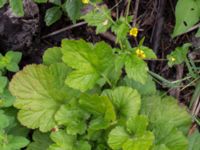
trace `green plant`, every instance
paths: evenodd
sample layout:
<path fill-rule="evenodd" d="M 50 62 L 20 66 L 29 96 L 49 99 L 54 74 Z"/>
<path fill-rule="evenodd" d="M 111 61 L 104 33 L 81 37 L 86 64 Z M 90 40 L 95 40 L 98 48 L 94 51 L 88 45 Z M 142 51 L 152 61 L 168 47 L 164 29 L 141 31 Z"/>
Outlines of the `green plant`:
<path fill-rule="evenodd" d="M 22 148 L 27 146 L 29 144 L 29 140 L 26 138 L 28 133 L 28 129 L 25 128 L 20 125 L 16 118 L 16 113 L 17 113 L 16 109 L 13 108 L 12 105 L 15 99 L 10 93 L 7 87 L 8 85 L 8 79 L 6 76 L 7 69 L 9 71 L 15 72 L 19 70 L 18 64 L 21 59 L 21 53 L 19 52 L 8 51 L 4 57 L 1 53 L 0 56 L 0 121 L 1 119 L 0 126 L 0 149 L 5 150 L 18 150 Z"/>
<path fill-rule="evenodd" d="M 82 1 L 83 0 L 63 0 L 65 1 L 57 0 L 35 0 L 33 1 L 40 4 L 43 3 L 50 3 L 54 5 L 50 8 L 46 10 L 45 17 L 45 22 L 47 26 L 49 26 L 53 24 L 60 19 L 63 14 L 68 16 L 74 24 L 80 17 L 81 15 L 81 9 L 83 8 L 84 4 Z M 24 0 L 0 0 L 0 8 L 2 8 L 5 4 L 9 2 L 9 4 L 13 12 L 18 16 L 24 16 L 23 1 Z M 101 0 L 92 0 L 92 2 L 101 2 Z"/>
<path fill-rule="evenodd" d="M 188 32 L 198 21 L 199 23 L 200 11 L 200 1 L 198 0 L 189 0 L 191 1 L 185 0 L 178 0 L 178 2 L 176 6 L 176 13 L 175 11 L 176 22 L 174 30 L 172 36 L 175 37 L 182 34 Z M 196 36 L 199 36 L 200 34 L 200 28 L 197 32 Z"/>
<path fill-rule="evenodd" d="M 95 149 L 99 150 L 120 149 L 127 150 L 131 149 L 136 150 L 167 150 L 187 150 L 188 146 L 187 133 L 190 126 L 191 120 L 190 116 L 185 109 L 178 106 L 175 100 L 171 97 L 167 97 L 161 98 L 159 91 L 156 91 L 155 84 L 147 72 L 146 62 L 136 54 L 136 48 L 123 51 L 117 49 L 113 49 L 107 44 L 103 42 L 99 42 L 94 45 L 81 40 L 62 40 L 62 47 L 56 47 L 48 49 L 43 56 L 43 64 L 37 65 L 29 65 L 15 75 L 12 80 L 9 87 L 10 91 L 17 98 L 13 105 L 19 110 L 18 114 L 18 118 L 21 124 L 31 129 L 38 129 L 47 134 L 37 133 L 34 134 L 34 142 L 29 145 L 28 149 L 40 150 L 38 139 L 46 138 L 48 139 L 45 143 L 45 149 L 53 150 L 58 149 L 66 150 L 70 149 L 85 150 Z M 152 52 L 148 49 L 145 54 L 147 58 L 152 56 Z M 145 69 L 139 68 L 141 64 L 145 66 Z M 47 137 L 50 131 L 50 136 L 51 140 Z M 126 75 L 123 74 L 125 69 Z"/>

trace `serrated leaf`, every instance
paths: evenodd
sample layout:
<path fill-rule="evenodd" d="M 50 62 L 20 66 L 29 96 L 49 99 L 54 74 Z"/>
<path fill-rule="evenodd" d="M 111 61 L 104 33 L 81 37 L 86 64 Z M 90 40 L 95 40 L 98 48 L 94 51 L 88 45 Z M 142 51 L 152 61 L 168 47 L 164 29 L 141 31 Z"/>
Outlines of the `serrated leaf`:
<path fill-rule="evenodd" d="M 76 23 L 76 20 L 79 19 L 79 18 L 81 14 L 81 9 L 83 5 L 82 4 L 81 0 L 68 0 L 63 4 L 63 8 L 65 12 L 66 11 L 69 17 L 72 21 L 74 23 Z"/>
<path fill-rule="evenodd" d="M 177 47 L 174 51 L 170 52 L 172 53 L 168 55 L 167 54 L 168 64 L 171 68 L 174 64 L 175 65 L 180 64 L 184 62 L 184 60 L 185 62 L 187 58 L 187 54 L 189 50 L 189 46 L 190 48 L 191 44 L 187 43 L 185 44 L 181 47 Z"/>
<path fill-rule="evenodd" d="M 191 117 L 190 116 L 185 109 L 178 106 L 176 101 L 172 98 L 171 97 L 167 97 L 161 100 L 159 96 L 153 96 L 151 97 L 147 97 L 143 99 L 142 104 L 142 113 L 148 115 L 149 121 L 149 126 L 152 126 L 151 127 L 156 138 L 155 137 L 155 142 L 161 144 L 165 144 L 167 147 L 170 146 L 170 150 L 174 147 L 174 149 L 172 150 L 179 150 L 187 148 L 187 141 L 185 135 L 184 137 L 184 132 L 185 134 L 187 133 L 190 126 L 191 121 Z"/>
<path fill-rule="evenodd" d="M 128 119 L 128 118 L 137 116 L 138 113 L 140 109 L 141 101 L 139 93 L 135 90 L 129 87 L 119 87 L 113 90 L 105 90 L 103 93 L 103 95 L 105 95 L 109 97 L 109 98 L 112 102 L 115 107 L 116 111 L 118 114 L 119 119 L 123 121 L 124 119 Z"/>
<path fill-rule="evenodd" d="M 68 101 L 77 94 L 77 92 L 67 87 L 64 83 L 66 77 L 69 70 L 64 64 L 54 64 L 49 67 L 42 65 L 30 65 L 26 66 L 23 70 L 17 73 L 12 80 L 9 88 L 12 94 L 16 97 L 16 102 L 15 100 L 14 106 L 20 110 L 18 114 L 18 119 L 23 125 L 33 129 L 38 128 L 43 132 L 51 130 L 56 124 L 54 117 L 55 114 L 61 105 L 62 104 Z"/>
<path fill-rule="evenodd" d="M 144 134 L 145 130 L 146 131 L 148 124 L 148 117 L 143 115 L 139 115 L 135 117 L 133 117 L 128 119 L 127 123 L 126 127 L 127 125 L 127 129 L 129 132 L 130 133 L 138 135 L 140 135 Z"/>
<path fill-rule="evenodd" d="M 1 144 L 0 145 L 0 149 L 3 150 L 18 150 L 22 148 L 23 148 L 29 144 L 29 140 L 24 137 L 18 136 L 8 135 L 4 135 L 4 137 L 2 137 L 2 135 L 1 134 L 1 138 L 4 138 L 3 140 L 6 140 L 6 145 L 5 143 Z"/>
<path fill-rule="evenodd" d="M 153 144 L 154 138 L 154 137 L 153 133 L 147 131 L 141 136 L 137 136 L 131 139 L 129 139 L 123 144 L 122 149 L 125 150 L 149 150 Z"/>
<path fill-rule="evenodd" d="M 81 17 L 83 19 L 89 24 L 87 25 L 94 26 L 96 27 L 96 34 L 105 32 L 111 27 L 112 23 L 110 19 L 111 18 L 111 14 L 110 10 L 105 7 L 102 7 L 98 9 L 95 9 L 91 11 L 85 15 Z"/>
<path fill-rule="evenodd" d="M 148 74 L 147 80 L 145 84 L 146 85 L 141 84 L 141 83 L 128 78 L 127 76 L 125 77 L 123 81 L 123 85 L 125 85 L 134 88 L 132 89 L 136 89 L 141 95 L 151 95 L 156 93 L 156 86 L 154 81 L 153 81 L 151 76 L 149 75 Z"/>
<path fill-rule="evenodd" d="M 48 150 L 91 150 L 91 147 L 87 141 L 79 140 L 76 139 L 76 136 L 70 135 L 68 135 L 64 130 L 60 130 L 56 132 L 52 132 L 50 136 L 51 138 L 55 143 L 49 146 Z"/>
<path fill-rule="evenodd" d="M 118 126 L 116 127 L 109 133 L 108 142 L 109 145 L 112 149 L 117 150 L 121 148 L 122 148 L 123 144 L 129 139 L 129 135 L 128 134 L 124 128 L 125 127 Z"/>
<path fill-rule="evenodd" d="M 46 150 L 52 142 L 49 136 L 49 133 L 42 133 L 37 130 L 35 131 L 34 131 L 33 135 L 32 139 L 33 137 L 33 142 L 31 142 L 28 146 L 26 150 Z"/>
<path fill-rule="evenodd" d="M 9 3 L 11 8 L 15 15 L 19 16 L 21 16 L 19 17 L 24 16 L 23 3 L 23 1 L 21 0 L 9 0 Z"/>
<path fill-rule="evenodd" d="M 176 23 L 172 36 L 175 37 L 185 32 L 190 28 L 196 23 L 199 21 L 200 13 L 199 15 L 200 10 L 198 6 L 198 3 L 194 0 L 179 0 L 177 4 L 176 5 L 176 9 L 175 13 L 176 19 Z"/>
<path fill-rule="evenodd" d="M 68 76 L 65 82 L 69 86 L 75 89 L 78 89 L 83 92 L 93 88 L 96 85 L 97 81 L 101 79 L 101 78 L 105 78 L 109 72 L 112 66 L 114 59 L 114 55 L 110 46 L 103 42 L 100 42 L 95 45 L 92 45 L 82 40 L 63 40 L 62 42 L 62 46 L 63 60 L 66 64 L 74 69 Z"/>
<path fill-rule="evenodd" d="M 48 48 L 45 52 L 43 56 L 43 63 L 47 65 L 52 65 L 50 64 L 58 63 L 62 62 L 62 56 L 61 49 L 58 47 L 54 47 L 52 48 Z"/>
<path fill-rule="evenodd" d="M 130 56 L 127 56 L 127 58 L 125 64 L 125 68 L 127 75 L 129 78 L 141 83 L 141 84 L 145 84 L 147 80 L 148 72 L 147 74 L 148 68 L 146 62 L 145 62 L 141 59 L 138 57 L 134 55 Z"/>
<path fill-rule="evenodd" d="M 59 6 L 55 6 L 51 8 L 50 8 L 46 11 L 45 18 L 46 19 L 44 19 L 47 26 L 49 26 L 53 24 L 61 18 L 62 14 L 61 8 Z"/>
<path fill-rule="evenodd" d="M 81 106 L 84 110 L 89 112 L 97 117 L 102 116 L 104 117 L 105 121 L 111 122 L 109 121 L 115 121 L 116 117 L 116 116 L 113 104 L 111 102 L 106 96 L 91 95 L 87 95 L 85 94 L 81 96 L 79 102 Z"/>
<path fill-rule="evenodd" d="M 164 137 L 160 143 L 165 143 L 166 147 L 170 149 L 171 150 L 188 150 L 188 141 L 186 137 L 184 136 L 182 132 L 177 130 L 178 129 L 173 129 L 175 130 L 172 130 L 170 134 L 167 135 L 169 136 Z"/>
<path fill-rule="evenodd" d="M 125 39 L 126 38 L 129 31 L 129 23 L 130 23 L 129 21 L 127 22 L 125 17 L 120 17 L 115 23 L 115 24 L 111 26 L 111 28 L 112 32 L 113 32 L 115 33 L 117 38 L 116 37 L 116 42 L 119 42 Z"/>
<path fill-rule="evenodd" d="M 78 107 L 77 106 L 63 105 L 57 112 L 55 116 L 55 120 L 57 121 L 59 125 L 63 125 L 67 126 L 67 133 L 73 135 L 80 134 L 82 134 L 86 131 L 87 127 L 86 121 L 89 117 L 89 114 L 84 111 Z"/>

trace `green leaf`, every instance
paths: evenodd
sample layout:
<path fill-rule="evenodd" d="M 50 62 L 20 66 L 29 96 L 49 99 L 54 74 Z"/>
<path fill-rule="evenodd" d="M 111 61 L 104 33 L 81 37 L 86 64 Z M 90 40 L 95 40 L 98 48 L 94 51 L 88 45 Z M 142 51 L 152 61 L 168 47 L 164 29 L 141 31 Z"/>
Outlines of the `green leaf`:
<path fill-rule="evenodd" d="M 148 132 L 146 132 L 141 136 L 137 136 L 131 139 L 129 139 L 125 142 L 123 146 L 123 150 L 141 150 L 139 149 L 144 150 L 149 150 L 153 144 L 154 139 L 154 135 L 150 132 L 146 131 Z"/>
<path fill-rule="evenodd" d="M 2 135 L 1 134 L 1 138 L 4 138 L 3 141 L 4 139 L 4 143 L 2 144 L 0 144 L 0 149 L 3 150 L 18 150 L 22 148 L 23 148 L 29 144 L 29 140 L 24 137 L 18 136 L 8 135 L 4 135 L 4 137 L 2 137 Z"/>
<path fill-rule="evenodd" d="M 75 89 L 78 89 L 83 92 L 93 88 L 96 84 L 98 80 L 99 80 L 103 77 L 105 80 L 107 75 L 112 68 L 111 68 L 114 61 L 114 55 L 112 51 L 112 48 L 107 44 L 103 42 L 100 42 L 95 45 L 92 45 L 82 40 L 63 40 L 62 42 L 62 46 L 63 60 L 66 64 L 74 69 L 68 76 L 65 82 L 69 86 Z"/>
<path fill-rule="evenodd" d="M 64 130 L 60 130 L 56 132 L 52 132 L 50 136 L 51 138 L 55 143 L 56 144 L 49 145 L 51 146 L 47 149 L 50 150 L 91 150 L 91 147 L 87 141 L 79 140 L 76 139 L 76 136 L 70 135 L 68 135 Z"/>
<path fill-rule="evenodd" d="M 125 127 L 118 126 L 114 128 L 109 134 L 108 140 L 108 144 L 111 148 L 115 150 L 120 150 L 118 149 L 122 148 L 123 144 L 129 139 L 129 135 L 128 134 L 124 128 Z"/>
<path fill-rule="evenodd" d="M 141 84 L 145 84 L 147 80 L 148 75 L 147 70 L 148 72 L 148 67 L 146 63 L 147 62 L 145 62 L 141 59 L 138 57 L 134 55 L 130 56 L 127 56 L 127 58 L 125 64 L 125 68 L 127 75 L 129 78 L 141 83 Z"/>
<path fill-rule="evenodd" d="M 194 0 L 179 0 L 176 6 L 175 17 L 176 15 L 176 23 L 172 36 L 175 37 L 185 32 L 199 21 L 200 13 L 199 15 L 200 10 L 198 6 L 198 3 Z"/>
<path fill-rule="evenodd" d="M 4 114 L 4 111 L 0 110 L 0 121 L 1 119 L 0 124 L 0 130 L 1 130 L 9 126 L 9 117 L 8 116 Z"/>
<path fill-rule="evenodd" d="M 13 72 L 17 72 L 19 69 L 18 63 L 19 63 L 22 57 L 22 53 L 21 52 L 17 52 L 9 51 L 9 53 L 8 51 L 4 57 L 1 55 L 0 58 L 0 68 L 3 68 L 1 69 L 5 68 L 9 71 Z"/>
<path fill-rule="evenodd" d="M 119 87 L 113 90 L 105 90 L 102 95 L 105 95 L 109 97 L 109 98 L 112 102 L 115 107 L 117 113 L 120 120 L 128 119 L 128 118 L 137 116 L 138 113 L 140 109 L 141 101 L 139 93 L 135 90 L 129 87 Z"/>
<path fill-rule="evenodd" d="M 67 126 L 67 133 L 73 135 L 80 134 L 82 134 L 86 131 L 87 127 L 86 121 L 89 117 L 89 114 L 84 111 L 78 107 L 77 106 L 63 105 L 58 111 L 55 116 L 55 119 L 59 125 L 63 125 Z"/>
<path fill-rule="evenodd" d="M 115 112 L 114 107 L 111 102 L 108 98 L 109 97 L 104 96 L 92 95 L 87 95 L 85 94 L 81 96 L 79 102 L 81 106 L 84 110 L 89 112 L 98 117 L 101 116 L 103 116 L 106 122 L 107 121 L 114 121 L 116 120 L 116 116 Z"/>
<path fill-rule="evenodd" d="M 200 148 L 200 143 L 199 145 L 200 138 L 200 134 L 197 129 L 193 134 L 188 137 L 189 139 L 189 146 L 188 150 L 199 150 Z"/>
<path fill-rule="evenodd" d="M 146 131 L 148 124 L 148 120 L 147 116 L 142 115 L 138 115 L 138 116 L 130 118 L 127 122 L 127 130 L 130 132 L 128 133 L 139 135 L 145 134 L 143 133 Z"/>
<path fill-rule="evenodd" d="M 97 34 L 105 32 L 111 27 L 112 23 L 110 19 L 111 18 L 111 14 L 110 10 L 105 7 L 102 7 L 98 9 L 95 9 L 91 11 L 85 15 L 80 18 L 83 19 L 89 24 L 87 25 L 94 26 L 96 27 L 96 32 Z"/>
<path fill-rule="evenodd" d="M 50 138 L 48 133 L 42 133 L 37 130 L 35 131 L 34 131 L 33 135 L 32 139 L 33 137 L 33 142 L 31 142 L 28 146 L 26 150 L 46 150 L 52 142 Z"/>
<path fill-rule="evenodd" d="M 13 105 L 15 98 L 15 97 L 11 95 L 10 91 L 7 89 L 3 90 L 5 91 L 0 95 L 0 107 L 9 107 Z"/>
<path fill-rule="evenodd" d="M 2 8 L 7 2 L 7 0 L 0 0 L 0 8 Z"/>
<path fill-rule="evenodd" d="M 5 56 L 7 58 L 12 62 L 16 64 L 18 64 L 20 61 L 22 57 L 22 53 L 20 52 L 8 51 Z"/>
<path fill-rule="evenodd" d="M 116 35 L 116 42 L 120 42 L 126 38 L 129 31 L 129 25 L 130 21 L 127 22 L 125 17 L 120 17 L 115 23 L 115 24 L 111 26 L 112 33 L 113 31 Z M 132 17 L 131 16 L 129 20 L 131 20 Z"/>
<path fill-rule="evenodd" d="M 154 134 L 156 138 L 155 137 L 155 142 L 161 144 L 165 144 L 167 147 L 170 146 L 169 150 L 174 146 L 173 150 L 186 149 L 182 147 L 187 147 L 187 142 L 186 138 L 183 133 L 187 133 L 191 123 L 191 118 L 189 114 L 187 112 L 185 108 L 180 108 L 182 107 L 178 106 L 176 101 L 171 97 L 164 97 L 166 98 L 162 99 L 161 100 L 159 96 L 149 96 L 144 98 L 143 98 L 141 110 L 142 113 L 147 115 L 149 119 L 149 125 L 153 131 Z"/>
<path fill-rule="evenodd" d="M 187 54 L 189 50 L 189 47 L 192 45 L 188 43 L 185 44 L 181 47 L 177 47 L 174 51 L 170 52 L 172 53 L 168 55 L 167 54 L 168 64 L 171 68 L 173 65 L 184 63 L 182 62 L 186 61 L 187 57 Z"/>
<path fill-rule="evenodd" d="M 67 87 L 64 83 L 64 81 L 69 71 L 69 69 L 63 64 L 54 64 L 49 67 L 42 65 L 30 65 L 26 66 L 23 70 L 17 73 L 12 80 L 9 88 L 11 92 L 16 98 L 14 105 L 16 108 L 20 109 L 18 116 L 19 121 L 25 126 L 32 129 L 39 128 L 43 133 L 52 129 L 56 124 L 54 117 L 55 114 L 61 105 L 67 102 L 75 96 L 73 95 L 77 95 L 77 92 Z"/>
<path fill-rule="evenodd" d="M 62 62 L 62 56 L 61 49 L 58 47 L 54 47 L 52 48 L 48 48 L 45 52 L 43 56 L 43 63 L 47 65 L 49 65 Z"/>
<path fill-rule="evenodd" d="M 176 129 L 175 129 L 173 130 L 172 130 L 170 134 L 169 134 L 160 141 L 159 143 L 165 143 L 166 147 L 170 149 L 171 150 L 188 150 L 188 142 L 187 138 L 183 135 L 184 134 Z"/>
<path fill-rule="evenodd" d="M 53 24 L 61 18 L 62 14 L 61 8 L 59 6 L 55 6 L 51 8 L 50 8 L 46 11 L 45 18 L 46 19 L 44 19 L 47 26 L 49 26 Z"/>
<path fill-rule="evenodd" d="M 151 95 L 156 93 L 156 86 L 154 81 L 153 81 L 151 76 L 149 75 L 148 74 L 147 80 L 145 84 L 146 85 L 141 84 L 141 83 L 128 78 L 127 75 L 124 79 L 123 84 L 124 85 L 134 88 L 132 89 L 136 89 L 142 96 L 145 95 Z"/>
<path fill-rule="evenodd" d="M 72 21 L 74 23 L 76 23 L 76 20 L 79 19 L 79 18 L 81 14 L 81 9 L 83 5 L 82 4 L 81 0 L 68 0 L 63 4 L 63 8 L 66 13 L 67 11 L 67 13 L 69 17 Z"/>
<path fill-rule="evenodd" d="M 165 146 L 167 145 L 162 144 L 161 145 L 157 145 L 153 147 L 153 150 L 170 150 Z"/>
<path fill-rule="evenodd" d="M 61 0 L 49 0 L 49 2 L 59 6 L 61 5 Z"/>
<path fill-rule="evenodd" d="M 152 132 L 146 131 L 139 135 L 129 134 L 127 132 L 124 128 L 125 127 L 118 126 L 113 129 L 112 130 L 109 134 L 108 139 L 108 144 L 112 149 L 117 150 L 123 149 L 124 150 L 141 150 L 139 149 L 145 150 L 149 150 L 150 148 L 153 144 L 154 140 L 154 136 Z"/>
<path fill-rule="evenodd" d="M 1 76 L 0 77 L 0 93 L 4 93 L 3 92 L 8 83 L 8 81 L 7 77 Z"/>
<path fill-rule="evenodd" d="M 15 15 L 20 16 L 24 16 L 23 3 L 23 1 L 21 0 L 9 0 L 9 3 L 11 8 Z"/>
<path fill-rule="evenodd" d="M 156 59 L 157 57 L 153 50 L 148 47 L 144 46 L 140 46 L 140 47 L 133 48 L 133 52 L 136 53 L 136 51 L 138 48 L 144 52 L 146 57 L 144 58 L 147 59 Z"/>

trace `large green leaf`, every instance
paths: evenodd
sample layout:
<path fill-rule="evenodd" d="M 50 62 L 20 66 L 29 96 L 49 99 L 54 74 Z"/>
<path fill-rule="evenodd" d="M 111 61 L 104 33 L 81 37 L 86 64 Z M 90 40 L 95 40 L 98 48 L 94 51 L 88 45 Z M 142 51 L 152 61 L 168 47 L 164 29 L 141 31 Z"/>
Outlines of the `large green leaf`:
<path fill-rule="evenodd" d="M 63 60 L 66 64 L 74 69 L 68 76 L 66 80 L 66 84 L 75 89 L 79 89 L 83 92 L 93 88 L 99 79 L 104 78 L 106 78 L 108 72 L 111 68 L 114 60 L 114 55 L 112 51 L 112 48 L 107 44 L 103 42 L 100 42 L 95 45 L 92 45 L 82 40 L 63 40 L 62 42 L 62 46 Z"/>
<path fill-rule="evenodd" d="M 148 68 L 146 62 L 145 62 L 141 59 L 138 57 L 134 55 L 132 56 L 127 56 L 125 64 L 125 68 L 127 75 L 129 78 L 134 80 L 143 84 L 145 84 L 147 79 L 148 73 L 147 74 Z"/>
<path fill-rule="evenodd" d="M 9 88 L 12 94 L 17 97 L 14 106 L 20 110 L 18 114 L 18 118 L 21 123 L 29 128 L 35 129 L 39 127 L 42 132 L 48 131 L 56 125 L 54 118 L 54 116 L 57 111 L 62 104 L 66 103 L 77 94 L 75 91 L 67 87 L 64 83 L 66 77 L 69 70 L 64 64 L 54 64 L 49 67 L 42 65 L 30 65 L 26 66 L 23 70 L 17 73 L 12 80 Z"/>
<path fill-rule="evenodd" d="M 120 120 L 128 119 L 128 118 L 137 116 L 138 113 L 140 109 L 141 102 L 139 93 L 135 90 L 129 87 L 119 87 L 113 90 L 107 90 L 103 92 L 103 95 L 105 95 L 109 97 L 109 98 L 112 102 L 115 107 L 117 113 Z"/>
<path fill-rule="evenodd" d="M 159 96 L 150 96 L 152 97 L 147 97 L 142 100 L 142 113 L 148 115 L 149 121 L 150 126 L 153 131 L 156 138 L 155 139 L 156 144 L 165 144 L 169 149 L 173 148 L 173 150 L 181 150 L 181 148 L 184 150 L 187 148 L 187 141 L 185 136 L 183 135 L 187 133 L 191 122 L 191 118 L 190 116 L 185 109 L 178 106 L 176 101 L 171 97 L 167 97 L 161 100 Z"/>
<path fill-rule="evenodd" d="M 175 17 L 176 15 L 176 23 L 172 36 L 174 37 L 179 35 L 185 32 L 190 28 L 196 23 L 199 21 L 200 14 L 200 10 L 196 1 L 197 0 L 179 0 L 176 6 Z"/>

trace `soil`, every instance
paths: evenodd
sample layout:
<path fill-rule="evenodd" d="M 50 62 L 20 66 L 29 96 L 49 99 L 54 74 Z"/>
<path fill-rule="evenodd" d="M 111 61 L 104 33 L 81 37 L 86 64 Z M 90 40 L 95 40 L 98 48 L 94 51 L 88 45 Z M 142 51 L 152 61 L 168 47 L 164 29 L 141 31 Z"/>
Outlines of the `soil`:
<path fill-rule="evenodd" d="M 60 45 L 61 40 L 64 38 L 77 39 L 81 38 L 94 43 L 98 41 L 103 40 L 109 43 L 113 46 L 119 46 L 115 44 L 110 36 L 100 35 L 95 35 L 95 28 L 90 27 L 85 24 L 46 38 L 43 37 L 48 34 L 59 30 L 65 27 L 72 25 L 72 23 L 67 16 L 63 16 L 60 20 L 50 27 L 45 26 L 44 18 L 45 12 L 47 8 L 51 7 L 51 4 L 44 4 L 36 5 L 30 0 L 24 0 L 28 3 L 24 3 L 25 11 L 25 17 L 15 17 L 14 18 L 7 5 L 0 10 L 0 47 L 2 54 L 11 49 L 23 52 L 23 58 L 21 63 L 21 67 L 33 63 L 41 63 L 43 54 L 46 49 L 53 46 Z M 139 33 L 138 40 L 145 36 L 145 41 L 144 45 L 151 47 L 156 53 L 160 61 L 148 61 L 151 70 L 159 74 L 169 80 L 176 80 L 186 76 L 187 70 L 184 65 L 179 65 L 173 68 L 169 68 L 167 65 L 166 56 L 168 54 L 178 46 L 181 46 L 183 43 L 190 42 L 194 43 L 190 55 L 199 59 L 200 52 L 192 50 L 199 49 L 200 39 L 194 37 L 195 31 L 185 34 L 174 39 L 171 38 L 175 22 L 175 17 L 174 13 L 177 0 L 140 0 L 137 23 L 142 31 Z M 188 105 L 192 95 L 194 88 L 187 88 L 181 92 L 180 89 L 169 89 L 162 86 L 158 85 L 158 89 L 163 89 L 168 92 L 168 94 L 175 96 L 183 103 Z M 118 7 L 120 13 L 124 13 L 126 6 L 126 0 L 122 0 Z M 115 1 L 106 0 L 104 4 L 111 8 L 115 5 Z M 130 14 L 133 14 L 134 6 L 134 0 L 131 5 Z M 116 9 L 112 9 L 113 19 L 116 13 Z M 137 44 L 134 41 L 133 46 Z M 135 41 L 131 37 L 130 40 Z"/>

